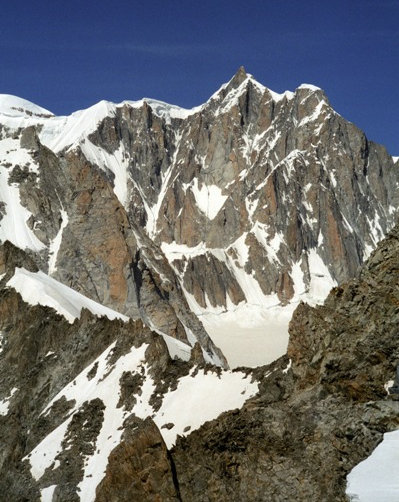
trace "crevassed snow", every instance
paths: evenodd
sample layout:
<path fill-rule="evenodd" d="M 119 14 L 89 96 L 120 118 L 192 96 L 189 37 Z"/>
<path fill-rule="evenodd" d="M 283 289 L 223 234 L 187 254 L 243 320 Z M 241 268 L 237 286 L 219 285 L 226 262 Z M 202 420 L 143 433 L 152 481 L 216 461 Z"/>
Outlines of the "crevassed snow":
<path fill-rule="evenodd" d="M 61 209 L 61 217 L 62 221 L 58 232 L 56 236 L 50 244 L 49 247 L 49 256 L 48 271 L 49 275 L 53 274 L 57 270 L 56 263 L 59 250 L 62 240 L 63 229 L 64 230 L 68 224 L 68 217 L 67 212 Z"/>
<path fill-rule="evenodd" d="M 9 173 L 5 167 L 0 165 L 0 201 L 5 202 L 5 214 L 0 221 L 0 241 L 4 242 L 8 240 L 21 249 L 30 249 L 35 251 L 39 251 L 45 248 L 45 245 L 40 241 L 29 227 L 27 222 L 32 215 L 26 208 L 21 205 L 20 199 L 20 195 L 18 186 L 8 184 Z"/>
<path fill-rule="evenodd" d="M 198 180 L 199 179 L 195 178 L 190 188 L 194 196 L 197 205 L 200 210 L 211 220 L 215 218 L 223 206 L 228 196 L 222 194 L 222 190 L 218 186 L 214 185 L 208 185 L 203 183 L 200 189 L 198 185 Z"/>
<path fill-rule="evenodd" d="M 12 397 L 18 390 L 17 388 L 13 388 L 10 393 L 10 395 L 2 400 L 0 400 L 0 415 L 2 415 L 4 416 L 8 414 L 8 411 L 10 403 Z"/>
<path fill-rule="evenodd" d="M 347 482 L 346 495 L 354 502 L 397 502 L 399 499 L 399 431 L 393 431 L 395 432 L 385 433 L 383 440 L 366 460 L 354 467 L 347 477 Z"/>
<path fill-rule="evenodd" d="M 105 316 L 112 320 L 118 318 L 127 321 L 127 317 L 88 298 L 59 282 L 40 271 L 36 273 L 31 272 L 23 268 L 16 268 L 14 276 L 8 281 L 7 286 L 14 288 L 22 296 L 23 300 L 31 305 L 41 305 L 51 307 L 66 318 L 71 323 L 80 316 L 82 308 L 86 308 L 94 314 L 98 316 Z"/>

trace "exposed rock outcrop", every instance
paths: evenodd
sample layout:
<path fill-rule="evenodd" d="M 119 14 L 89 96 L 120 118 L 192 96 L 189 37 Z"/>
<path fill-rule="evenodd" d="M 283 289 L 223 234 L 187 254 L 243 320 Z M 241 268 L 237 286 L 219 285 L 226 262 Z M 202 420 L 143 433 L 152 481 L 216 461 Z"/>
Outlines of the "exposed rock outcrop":
<path fill-rule="evenodd" d="M 147 502 L 157 501 L 162 502 L 181 501 L 177 487 L 173 484 L 174 475 L 167 449 L 156 425 L 149 418 L 144 421 L 134 419 L 125 428 L 121 443 L 116 447 L 110 455 L 105 476 L 96 491 L 96 502 L 129 502 L 136 500 Z"/>
<path fill-rule="evenodd" d="M 353 467 L 370 454 L 382 438 L 382 433 L 399 428 L 399 405 L 395 394 L 386 393 L 386 383 L 394 380 L 399 362 L 399 347 L 397 338 L 398 308 L 397 272 L 399 268 L 399 226 L 384 240 L 362 269 L 358 278 L 333 290 L 324 305 L 316 308 L 303 304 L 298 307 L 290 324 L 290 340 L 287 357 L 271 366 L 258 397 L 251 400 L 239 411 L 227 413 L 178 442 L 171 453 L 176 466 L 182 500 L 274 500 L 317 500 L 334 501 L 345 500 L 346 476 Z"/>

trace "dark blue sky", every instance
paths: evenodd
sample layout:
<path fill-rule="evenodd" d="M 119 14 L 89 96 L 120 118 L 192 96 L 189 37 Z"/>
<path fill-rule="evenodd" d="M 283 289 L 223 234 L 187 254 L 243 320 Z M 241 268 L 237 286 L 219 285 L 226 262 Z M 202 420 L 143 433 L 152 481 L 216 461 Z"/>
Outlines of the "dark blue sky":
<path fill-rule="evenodd" d="M 262 0 L 186 0 L 109 1 L 73 0 L 3 1 L 0 16 L 0 93 L 14 94 L 32 101 L 58 114 L 65 114 L 88 106 L 102 99 L 118 101 L 151 97 L 187 107 L 201 104 L 242 65 L 263 84 L 278 92 L 293 90 L 301 83 L 312 83 L 323 88 L 337 111 L 363 129 L 369 138 L 386 145 L 391 154 L 399 156 L 399 27 L 399 0 Z"/>

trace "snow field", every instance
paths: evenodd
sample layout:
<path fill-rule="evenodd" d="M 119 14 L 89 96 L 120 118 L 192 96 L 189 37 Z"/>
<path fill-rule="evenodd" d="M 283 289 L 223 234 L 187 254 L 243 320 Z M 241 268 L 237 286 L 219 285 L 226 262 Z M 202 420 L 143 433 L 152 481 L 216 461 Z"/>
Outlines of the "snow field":
<path fill-rule="evenodd" d="M 180 379 L 176 389 L 165 394 L 161 407 L 156 413 L 148 402 L 155 389 L 155 384 L 149 374 L 149 368 L 145 361 L 145 351 L 149 345 L 143 344 L 138 348 L 132 347 L 129 353 L 119 358 L 113 366 L 109 365 L 109 359 L 115 346 L 115 342 L 48 403 L 42 414 L 50 413 L 51 406 L 62 397 L 74 401 L 74 405 L 67 418 L 25 457 L 30 462 L 32 475 L 37 481 L 42 477 L 46 469 L 51 467 L 54 462 L 58 466 L 57 456 L 61 451 L 63 441 L 73 414 L 77 412 L 85 402 L 98 398 L 102 400 L 105 406 L 103 423 L 95 444 L 95 454 L 85 458 L 84 478 L 79 485 L 81 501 L 90 502 L 95 499 L 95 490 L 104 475 L 110 452 L 120 441 L 123 432 L 122 425 L 125 419 L 132 414 L 143 419 L 150 416 L 158 426 L 168 448 L 174 445 L 178 434 L 185 435 L 198 428 L 207 421 L 218 417 L 222 412 L 241 407 L 245 401 L 258 392 L 258 382 L 252 382 L 250 377 L 240 372 L 222 371 L 220 375 L 202 370 L 196 373 L 193 369 L 190 374 Z M 144 378 L 144 382 L 133 409 L 128 411 L 122 407 L 118 408 L 119 395 L 117 391 L 120 379 L 125 370 L 141 374 Z M 86 375 L 97 365 L 96 375 L 91 379 Z M 161 427 L 167 423 L 174 423 L 173 427 L 169 430 Z"/>

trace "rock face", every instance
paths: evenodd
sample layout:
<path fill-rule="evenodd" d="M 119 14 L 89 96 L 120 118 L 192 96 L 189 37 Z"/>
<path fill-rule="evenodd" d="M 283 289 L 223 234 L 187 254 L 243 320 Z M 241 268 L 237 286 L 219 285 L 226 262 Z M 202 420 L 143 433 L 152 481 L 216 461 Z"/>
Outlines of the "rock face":
<path fill-rule="evenodd" d="M 182 501 L 345 500 L 346 475 L 380 442 L 383 433 L 399 426 L 397 379 L 399 352 L 397 340 L 398 308 L 399 228 L 394 226 L 398 206 L 399 163 L 333 110 L 321 89 L 306 85 L 278 96 L 241 70 L 203 105 L 190 111 L 153 100 L 115 104 L 103 102 L 67 117 L 59 117 L 16 97 L 0 96 L 0 445 L 0 493 L 12 501 L 178 500 Z M 266 366 L 228 370 L 225 356 L 209 336 L 212 318 L 214 331 L 249 339 L 247 325 L 273 326 L 275 309 L 290 311 L 302 300 L 316 303 L 333 287 L 323 307 L 300 303 L 291 321 L 288 352 L 283 342 L 268 360 L 278 359 Z M 282 324 L 275 323 L 276 339 L 281 337 Z M 379 239 L 391 232 L 372 254 Z M 255 344 L 254 351 L 267 351 Z"/>
<path fill-rule="evenodd" d="M 369 141 L 362 132 L 334 111 L 322 90 L 305 84 L 294 91 L 277 94 L 264 87 L 242 69 L 201 107 L 187 110 L 153 100 L 115 104 L 103 102 L 69 117 L 54 117 L 34 106 L 8 101 L 2 116 L 0 151 L 2 194 L 0 238 L 32 252 L 39 269 L 96 301 L 143 321 L 168 335 L 193 344 L 197 338 L 211 361 L 221 356 L 190 309 L 201 315 L 237 310 L 239 304 L 268 308 L 302 300 L 322 300 L 331 287 L 354 276 L 358 267 L 394 223 L 398 204 L 398 169 L 384 148 Z M 11 212 L 18 215 L 21 232 L 14 236 Z"/>
<path fill-rule="evenodd" d="M 346 474 L 370 453 L 382 439 L 382 433 L 399 427 L 399 405 L 395 391 L 387 392 L 385 383 L 395 379 L 399 358 L 399 347 L 397 338 L 398 308 L 397 272 L 399 265 L 399 228 L 397 228 L 382 242 L 361 271 L 358 278 L 331 291 L 324 306 L 313 308 L 303 304 L 298 307 L 290 324 L 290 340 L 287 357 L 275 363 L 268 371 L 259 395 L 246 403 L 241 410 L 227 413 L 178 442 L 172 452 L 176 468 L 182 500 L 274 500 L 308 500 L 345 501 Z"/>
<path fill-rule="evenodd" d="M 145 422 L 135 420 L 125 429 L 123 438 L 120 444 L 114 449 L 109 458 L 106 475 L 96 490 L 96 502 L 129 502 L 133 500 L 167 502 L 180 500 L 177 487 L 173 484 L 174 478 L 167 449 L 157 426 L 148 418 Z"/>

